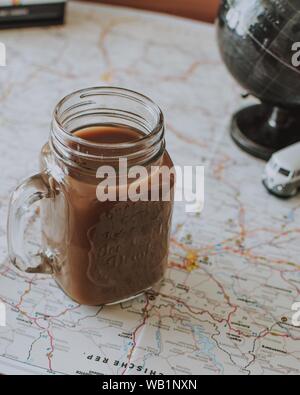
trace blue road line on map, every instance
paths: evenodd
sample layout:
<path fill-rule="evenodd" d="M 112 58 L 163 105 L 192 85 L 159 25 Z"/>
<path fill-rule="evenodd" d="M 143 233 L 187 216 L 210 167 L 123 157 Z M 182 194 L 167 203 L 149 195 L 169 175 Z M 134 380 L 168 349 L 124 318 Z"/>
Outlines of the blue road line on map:
<path fill-rule="evenodd" d="M 291 223 L 295 221 L 295 211 L 296 210 L 292 209 L 287 216 L 288 219 Z"/>
<path fill-rule="evenodd" d="M 38 338 L 35 339 L 32 343 L 29 350 L 27 360 L 28 362 L 31 358 L 31 355 L 33 347 L 42 337 L 42 336 L 45 331 L 41 331 Z"/>
<path fill-rule="evenodd" d="M 223 249 L 223 245 L 221 244 L 216 244 L 215 247 L 215 251 L 217 252 L 221 252 Z"/>
<path fill-rule="evenodd" d="M 161 333 L 160 328 L 157 328 L 155 336 L 155 338 L 157 342 L 158 349 L 158 353 L 161 353 L 162 351 Z M 152 357 L 153 357 L 153 354 L 151 353 L 146 353 L 148 354 L 144 354 L 143 359 L 141 365 L 145 369 L 146 361 Z"/>
<path fill-rule="evenodd" d="M 219 370 L 221 375 L 225 374 L 224 373 L 224 368 L 222 364 L 218 361 L 216 355 L 212 352 L 216 349 L 216 345 L 214 341 L 208 336 L 207 336 L 203 330 L 203 328 L 198 325 L 192 325 L 188 324 L 187 326 L 193 331 L 196 337 L 198 346 L 202 346 L 201 350 L 199 350 L 195 351 L 195 354 L 199 355 L 203 355 L 207 356 L 214 365 Z"/>
<path fill-rule="evenodd" d="M 156 334 L 155 338 L 156 336 L 156 339 L 158 347 L 158 352 L 161 353 L 162 351 L 161 335 L 161 333 L 160 328 L 157 328 Z"/>

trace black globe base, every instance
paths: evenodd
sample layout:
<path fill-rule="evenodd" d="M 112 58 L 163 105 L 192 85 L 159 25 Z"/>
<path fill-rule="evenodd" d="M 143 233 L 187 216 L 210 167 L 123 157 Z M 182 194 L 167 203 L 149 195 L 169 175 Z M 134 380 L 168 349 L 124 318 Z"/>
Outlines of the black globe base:
<path fill-rule="evenodd" d="M 231 127 L 231 135 L 236 144 L 246 152 L 254 156 L 264 160 L 269 160 L 273 153 L 290 145 L 300 141 L 300 108 L 295 110 L 286 110 L 276 107 L 269 106 L 264 104 L 258 104 L 242 109 L 233 116 Z"/>

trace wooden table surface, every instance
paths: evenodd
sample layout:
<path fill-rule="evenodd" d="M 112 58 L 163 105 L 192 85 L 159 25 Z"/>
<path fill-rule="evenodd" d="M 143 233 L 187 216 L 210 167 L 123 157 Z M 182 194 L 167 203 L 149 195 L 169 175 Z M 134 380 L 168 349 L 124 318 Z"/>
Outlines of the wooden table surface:
<path fill-rule="evenodd" d="M 212 22 L 215 18 L 220 1 L 221 0 L 85 0 L 106 4 L 128 6 L 136 8 L 162 12 L 194 19 L 210 22 Z"/>

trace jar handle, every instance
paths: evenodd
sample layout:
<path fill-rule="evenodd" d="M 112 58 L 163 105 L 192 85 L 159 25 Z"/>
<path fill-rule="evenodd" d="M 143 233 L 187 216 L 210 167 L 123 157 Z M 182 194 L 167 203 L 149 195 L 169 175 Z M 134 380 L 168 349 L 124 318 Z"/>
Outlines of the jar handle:
<path fill-rule="evenodd" d="M 7 232 L 8 242 L 8 249 L 10 261 L 20 270 L 29 273 L 35 273 L 52 274 L 55 258 L 49 254 L 41 250 L 34 254 L 25 253 L 25 245 L 24 238 L 26 230 L 26 223 L 30 222 L 26 220 L 26 215 L 34 204 L 44 199 L 55 198 L 57 192 L 53 186 L 53 178 L 45 172 L 35 175 L 29 178 L 19 185 L 13 193 L 11 197 L 9 209 Z"/>

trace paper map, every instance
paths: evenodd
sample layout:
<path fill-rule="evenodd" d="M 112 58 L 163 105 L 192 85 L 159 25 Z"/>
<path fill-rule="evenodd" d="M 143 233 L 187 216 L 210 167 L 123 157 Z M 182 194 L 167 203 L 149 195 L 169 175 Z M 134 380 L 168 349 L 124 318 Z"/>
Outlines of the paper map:
<path fill-rule="evenodd" d="M 3 32 L 0 39 L 7 45 L 7 68 L 0 68 L 0 165 L 0 250 L 3 263 L 0 267 L 0 299 L 6 306 L 8 326 L 0 328 L 0 372 L 7 374 L 147 374 L 300 374 L 300 329 L 292 325 L 292 304 L 300 300 L 300 197 L 285 202 L 271 197 L 262 186 L 260 178 L 265 164 L 239 151 L 231 141 L 227 129 L 231 114 L 242 105 L 240 96 L 241 90 L 228 75 L 218 55 L 213 27 L 170 17 L 106 7 L 70 4 L 67 27 Z M 80 306 L 73 302 L 48 277 L 30 276 L 13 269 L 6 259 L 6 220 L 9 194 L 21 179 L 37 171 L 38 153 L 48 134 L 52 108 L 60 98 L 76 89 L 96 85 L 120 85 L 144 92 L 161 105 L 166 115 L 168 149 L 176 164 L 204 164 L 206 168 L 205 208 L 201 215 L 185 214 L 182 206 L 176 206 L 174 218 L 169 268 L 162 286 L 135 300 L 112 307 L 93 307 Z"/>

